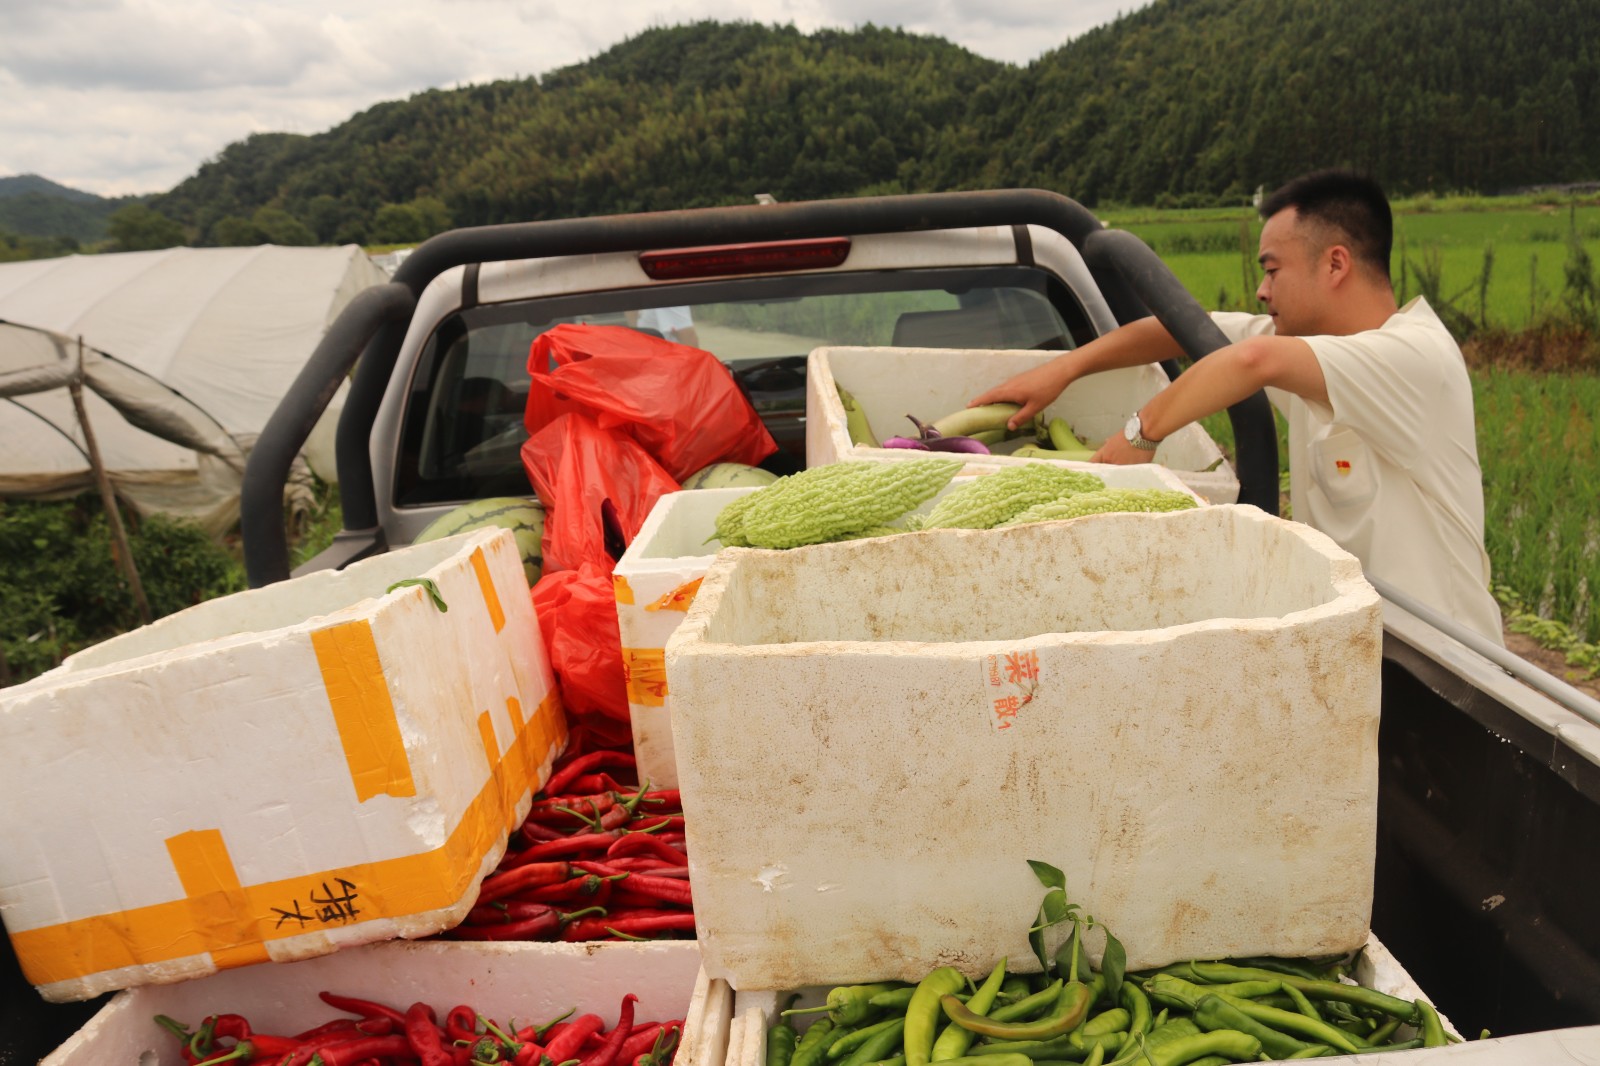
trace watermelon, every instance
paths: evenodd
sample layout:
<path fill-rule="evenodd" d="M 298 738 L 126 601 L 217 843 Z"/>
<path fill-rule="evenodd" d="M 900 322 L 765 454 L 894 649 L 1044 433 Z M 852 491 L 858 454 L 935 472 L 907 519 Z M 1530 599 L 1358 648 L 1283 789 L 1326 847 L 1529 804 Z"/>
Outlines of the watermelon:
<path fill-rule="evenodd" d="M 498 497 L 479 500 L 453 509 L 429 524 L 415 539 L 415 543 L 423 543 L 482 528 L 498 527 L 513 530 L 530 587 L 539 580 L 542 568 L 542 540 L 545 512 L 536 498 Z"/>
<path fill-rule="evenodd" d="M 777 480 L 777 475 L 758 467 L 732 462 L 719 462 L 711 464 L 692 474 L 680 484 L 684 490 L 738 487 L 757 487 L 769 484 Z"/>

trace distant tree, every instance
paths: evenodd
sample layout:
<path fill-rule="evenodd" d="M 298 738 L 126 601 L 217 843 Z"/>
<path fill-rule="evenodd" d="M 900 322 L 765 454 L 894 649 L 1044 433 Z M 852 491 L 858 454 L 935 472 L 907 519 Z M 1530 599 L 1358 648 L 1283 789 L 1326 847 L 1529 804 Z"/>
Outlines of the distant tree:
<path fill-rule="evenodd" d="M 283 246 L 310 246 L 318 243 L 315 233 L 305 224 L 282 208 L 263 207 L 256 210 L 251 217 L 251 222 L 262 234 L 263 242 Z"/>
<path fill-rule="evenodd" d="M 214 245 L 224 247 L 245 247 L 266 243 L 266 234 L 252 220 L 233 215 L 229 215 L 218 220 L 211 228 L 211 241 Z"/>
<path fill-rule="evenodd" d="M 135 203 L 119 208 L 107 218 L 107 231 L 115 251 L 140 251 L 180 246 L 186 243 L 186 235 L 182 225 L 146 205 Z"/>
<path fill-rule="evenodd" d="M 379 244 L 402 244 L 415 243 L 425 239 L 427 235 L 425 223 L 421 215 L 412 205 L 387 203 L 379 207 L 374 217 L 370 232 L 371 242 Z"/>

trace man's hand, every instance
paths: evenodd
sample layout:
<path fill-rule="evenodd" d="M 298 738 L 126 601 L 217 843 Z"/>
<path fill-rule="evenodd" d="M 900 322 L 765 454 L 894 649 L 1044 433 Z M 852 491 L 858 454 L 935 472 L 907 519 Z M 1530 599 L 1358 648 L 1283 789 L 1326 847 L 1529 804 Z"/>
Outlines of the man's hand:
<path fill-rule="evenodd" d="M 1131 465 L 1149 462 L 1154 458 L 1155 452 L 1134 447 L 1119 430 L 1106 440 L 1091 458 L 1090 462 L 1123 465 Z"/>
<path fill-rule="evenodd" d="M 1031 422 L 1035 414 L 1041 411 L 1056 399 L 1072 379 L 1065 358 L 1057 359 L 1019 374 L 975 397 L 968 403 L 969 407 L 995 403 L 1017 403 L 1022 407 L 1008 422 L 1008 428 L 1014 430 Z"/>

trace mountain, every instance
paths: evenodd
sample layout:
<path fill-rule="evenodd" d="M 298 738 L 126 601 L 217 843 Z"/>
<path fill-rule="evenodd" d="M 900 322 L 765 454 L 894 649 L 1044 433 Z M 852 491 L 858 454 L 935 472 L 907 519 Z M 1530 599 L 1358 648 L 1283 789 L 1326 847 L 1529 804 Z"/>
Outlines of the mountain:
<path fill-rule="evenodd" d="M 1060 190 L 1089 205 L 1242 203 L 1254 189 L 1321 166 L 1349 165 L 1374 173 L 1392 193 L 1494 191 L 1536 184 L 1592 180 L 1600 175 L 1600 7 L 1590 0 L 1333 0 L 1297 5 L 1274 0 L 1157 0 L 1021 66 L 987 60 L 943 39 L 877 27 L 802 33 L 791 26 L 705 22 L 648 30 L 589 60 L 535 78 L 432 91 L 377 105 L 320 135 L 256 134 L 233 144 L 151 205 L 203 243 L 411 242 L 445 227 L 742 202 L 767 192 L 783 200 L 966 188 L 1038 186 Z"/>
<path fill-rule="evenodd" d="M 101 241 L 106 237 L 106 221 L 113 212 L 129 203 L 147 201 L 149 196 L 114 198 L 106 198 L 62 185 L 41 176 L 30 174 L 0 178 L 0 232 L 26 238 L 48 239 L 60 251 L 70 250 L 73 246 Z"/>

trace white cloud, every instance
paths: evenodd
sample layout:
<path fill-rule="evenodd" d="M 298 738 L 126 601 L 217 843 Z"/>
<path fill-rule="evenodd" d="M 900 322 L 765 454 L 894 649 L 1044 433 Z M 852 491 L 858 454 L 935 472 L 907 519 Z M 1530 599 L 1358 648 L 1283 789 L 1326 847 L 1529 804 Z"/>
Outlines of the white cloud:
<path fill-rule="evenodd" d="M 163 0 L 58 0 L 29 4 L 0 2 L 0 173 L 37 173 L 68 185 L 107 195 L 162 191 L 180 182 L 227 145 L 257 131 L 312 133 L 330 128 L 371 105 L 431 88 L 537 75 L 586 60 L 651 27 L 704 20 L 791 24 L 805 32 L 870 23 L 943 37 L 985 56 L 1021 65 L 1117 15 L 1122 0 L 1085 0 L 1072 4 L 1027 0 L 622 0 L 607 5 L 554 0 L 222 0 L 209 4 Z"/>

